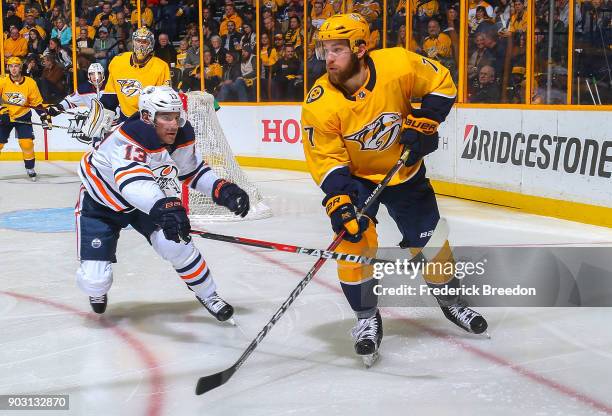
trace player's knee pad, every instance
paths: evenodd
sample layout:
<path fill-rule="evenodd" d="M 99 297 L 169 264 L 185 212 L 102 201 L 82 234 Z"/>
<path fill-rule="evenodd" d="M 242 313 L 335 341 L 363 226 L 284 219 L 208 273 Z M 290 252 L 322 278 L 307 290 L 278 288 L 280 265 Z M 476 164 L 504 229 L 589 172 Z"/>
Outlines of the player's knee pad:
<path fill-rule="evenodd" d="M 76 275 L 78 287 L 89 296 L 100 296 L 107 293 L 112 285 L 113 279 L 112 266 L 110 261 L 84 260 L 77 271 Z"/>
<path fill-rule="evenodd" d="M 179 243 L 166 239 L 162 230 L 156 230 L 151 234 L 150 239 L 152 245 L 155 251 L 165 260 L 170 262 L 175 269 L 181 268 L 187 265 L 195 259 L 199 254 L 199 252 L 191 242 L 187 244 L 183 242 Z"/>
<path fill-rule="evenodd" d="M 18 141 L 24 157 L 24 159 L 33 159 L 35 154 L 34 153 L 34 144 L 33 139 L 19 139 Z"/>
<path fill-rule="evenodd" d="M 455 265 L 453 252 L 447 239 L 439 249 L 433 258 L 428 258 L 423 273 L 424 280 L 428 283 L 439 285 L 443 285 L 449 283 L 454 277 Z M 420 249 L 411 248 L 410 250 L 413 256 L 419 253 Z"/>
<path fill-rule="evenodd" d="M 362 235 L 362 239 L 355 244 L 344 239 L 336 249 L 336 251 L 349 254 L 353 254 L 370 257 L 375 256 L 378 246 L 377 233 L 375 225 L 371 219 L 369 226 Z M 352 283 L 356 283 L 369 278 L 373 275 L 373 267 L 369 265 L 364 265 L 357 263 L 342 261 L 338 261 L 338 275 L 341 282 Z"/>

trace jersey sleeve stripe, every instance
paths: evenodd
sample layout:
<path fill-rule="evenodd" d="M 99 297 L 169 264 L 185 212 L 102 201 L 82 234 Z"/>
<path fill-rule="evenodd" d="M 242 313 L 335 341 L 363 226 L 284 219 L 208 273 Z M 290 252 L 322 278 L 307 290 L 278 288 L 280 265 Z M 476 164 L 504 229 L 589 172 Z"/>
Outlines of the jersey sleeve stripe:
<path fill-rule="evenodd" d="M 202 161 L 197 167 L 196 169 L 189 173 L 178 177 L 179 181 L 184 181 L 195 175 L 203 166 L 204 164 Z"/>
<path fill-rule="evenodd" d="M 152 177 L 146 176 L 136 176 L 127 179 L 120 184 L 119 186 L 119 190 L 122 191 L 124 187 L 133 182 L 138 181 L 155 181 Z"/>
<path fill-rule="evenodd" d="M 123 172 L 118 175 L 115 176 L 115 180 L 118 184 L 124 176 L 133 174 L 138 173 L 144 173 L 149 175 L 154 176 L 153 172 L 149 169 L 145 168 L 135 168 L 137 169 L 128 170 Z"/>
<path fill-rule="evenodd" d="M 176 149 L 178 149 L 190 146 L 194 144 L 195 142 L 195 140 L 192 140 L 187 142 L 176 146 Z"/>
<path fill-rule="evenodd" d="M 133 162 L 125 166 L 115 169 L 114 174 L 115 177 L 119 172 L 131 169 L 137 166 L 143 166 L 139 163 L 137 162 Z"/>
<path fill-rule="evenodd" d="M 91 153 L 87 153 L 83 159 L 84 163 L 85 171 L 87 178 L 94 182 L 92 183 L 95 187 L 109 204 L 117 211 L 123 211 L 126 207 L 122 207 L 109 195 L 104 186 L 98 177 L 92 172 L 91 167 L 86 157 L 91 156 Z"/>
<path fill-rule="evenodd" d="M 211 171 L 211 168 L 207 166 L 207 167 L 204 168 L 200 170 L 200 171 L 194 178 L 189 185 L 191 188 L 196 189 L 197 184 L 200 179 L 208 172 Z"/>

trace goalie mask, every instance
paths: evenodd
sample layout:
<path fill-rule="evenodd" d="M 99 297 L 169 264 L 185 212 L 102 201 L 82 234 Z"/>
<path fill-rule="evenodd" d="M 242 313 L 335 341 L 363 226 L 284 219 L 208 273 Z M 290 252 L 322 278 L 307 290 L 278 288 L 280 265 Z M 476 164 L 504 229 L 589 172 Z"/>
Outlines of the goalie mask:
<path fill-rule="evenodd" d="M 92 63 L 88 69 L 88 79 L 91 84 L 98 88 L 102 88 L 105 79 L 104 70 L 101 64 L 97 63 Z"/>
<path fill-rule="evenodd" d="M 149 29 L 145 27 L 141 27 L 134 32 L 132 36 L 133 49 L 133 53 L 136 59 L 136 61 L 141 63 L 146 61 L 152 55 L 154 48 L 155 41 L 153 33 Z"/>
<path fill-rule="evenodd" d="M 174 91 L 171 87 L 165 86 L 150 86 L 144 88 L 141 92 L 139 98 L 139 110 L 142 119 L 142 112 L 148 112 L 152 124 L 154 124 L 156 113 L 160 112 L 165 113 L 180 113 L 179 127 L 183 127 L 186 122 L 186 117 L 183 108 L 183 103 L 178 92 Z"/>

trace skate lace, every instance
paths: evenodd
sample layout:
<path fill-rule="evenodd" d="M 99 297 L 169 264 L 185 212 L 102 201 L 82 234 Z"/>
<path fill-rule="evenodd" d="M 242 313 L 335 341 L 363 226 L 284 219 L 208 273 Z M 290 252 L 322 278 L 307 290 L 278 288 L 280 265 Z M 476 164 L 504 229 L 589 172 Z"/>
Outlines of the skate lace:
<path fill-rule="evenodd" d="M 221 299 L 218 295 L 214 294 L 203 300 L 205 304 L 213 313 L 217 313 L 218 312 L 226 305 L 225 301 Z"/>
<path fill-rule="evenodd" d="M 474 312 L 468 308 L 464 306 L 458 305 L 453 305 L 448 307 L 448 309 L 453 316 L 458 320 L 463 323 L 467 325 L 471 321 L 474 316 Z"/>
<path fill-rule="evenodd" d="M 103 296 L 94 296 L 90 297 L 90 302 L 93 303 L 104 303 L 105 301 L 105 295 L 101 295 Z"/>
<path fill-rule="evenodd" d="M 378 324 L 375 316 L 369 318 L 363 319 L 359 319 L 356 326 L 351 330 L 351 334 L 355 340 L 370 339 L 375 342 L 378 331 Z"/>

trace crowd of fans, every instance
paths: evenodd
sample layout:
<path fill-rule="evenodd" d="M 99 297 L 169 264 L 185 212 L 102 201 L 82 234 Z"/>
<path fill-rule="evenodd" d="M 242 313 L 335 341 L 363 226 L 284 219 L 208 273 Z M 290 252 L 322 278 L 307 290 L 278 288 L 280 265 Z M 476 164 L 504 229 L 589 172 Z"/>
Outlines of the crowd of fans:
<path fill-rule="evenodd" d="M 204 0 L 202 15 L 203 50 L 201 50 L 197 0 L 141 0 L 141 22 L 156 34 L 155 54 L 170 66 L 174 86 L 184 91 L 199 90 L 203 72 L 205 89 L 222 101 L 256 101 L 258 83 L 261 101 L 302 101 L 305 92 L 326 69 L 321 49 L 317 42 L 317 33 L 324 20 L 335 13 L 356 12 L 362 14 L 371 25 L 369 49 L 402 46 L 442 63 L 458 82 L 460 6 L 457 0 L 388 0 L 386 14 L 381 0 L 259 0 L 260 34 L 256 33 L 256 0 Z M 106 69 L 114 56 L 131 49 L 131 35 L 139 23 L 135 0 L 96 1 L 92 0 L 77 0 L 76 27 L 77 63 L 72 62 L 72 38 L 70 0 L 3 0 L 5 41 L 4 48 L 5 57 L 18 56 L 24 60 L 24 73 L 36 79 L 46 102 L 57 102 L 72 89 L 72 66 L 77 64 L 79 81 L 85 80 L 87 67 L 93 62 L 99 62 Z M 466 66 L 468 101 L 484 103 L 524 103 L 528 25 L 526 0 L 468 0 L 467 26 L 468 30 Z M 536 0 L 535 7 L 533 54 L 535 75 L 532 87 L 532 102 L 566 103 L 569 0 Z M 574 18 L 575 28 L 574 78 L 583 83 L 581 100 L 586 100 L 585 90 L 610 104 L 612 79 L 607 54 L 611 44 L 611 13 L 604 0 L 576 1 Z M 406 43 L 406 2 L 410 1 L 411 44 Z M 549 40 L 550 1 L 554 1 L 552 49 Z M 205 67 L 200 71 L 200 53 Z"/>

